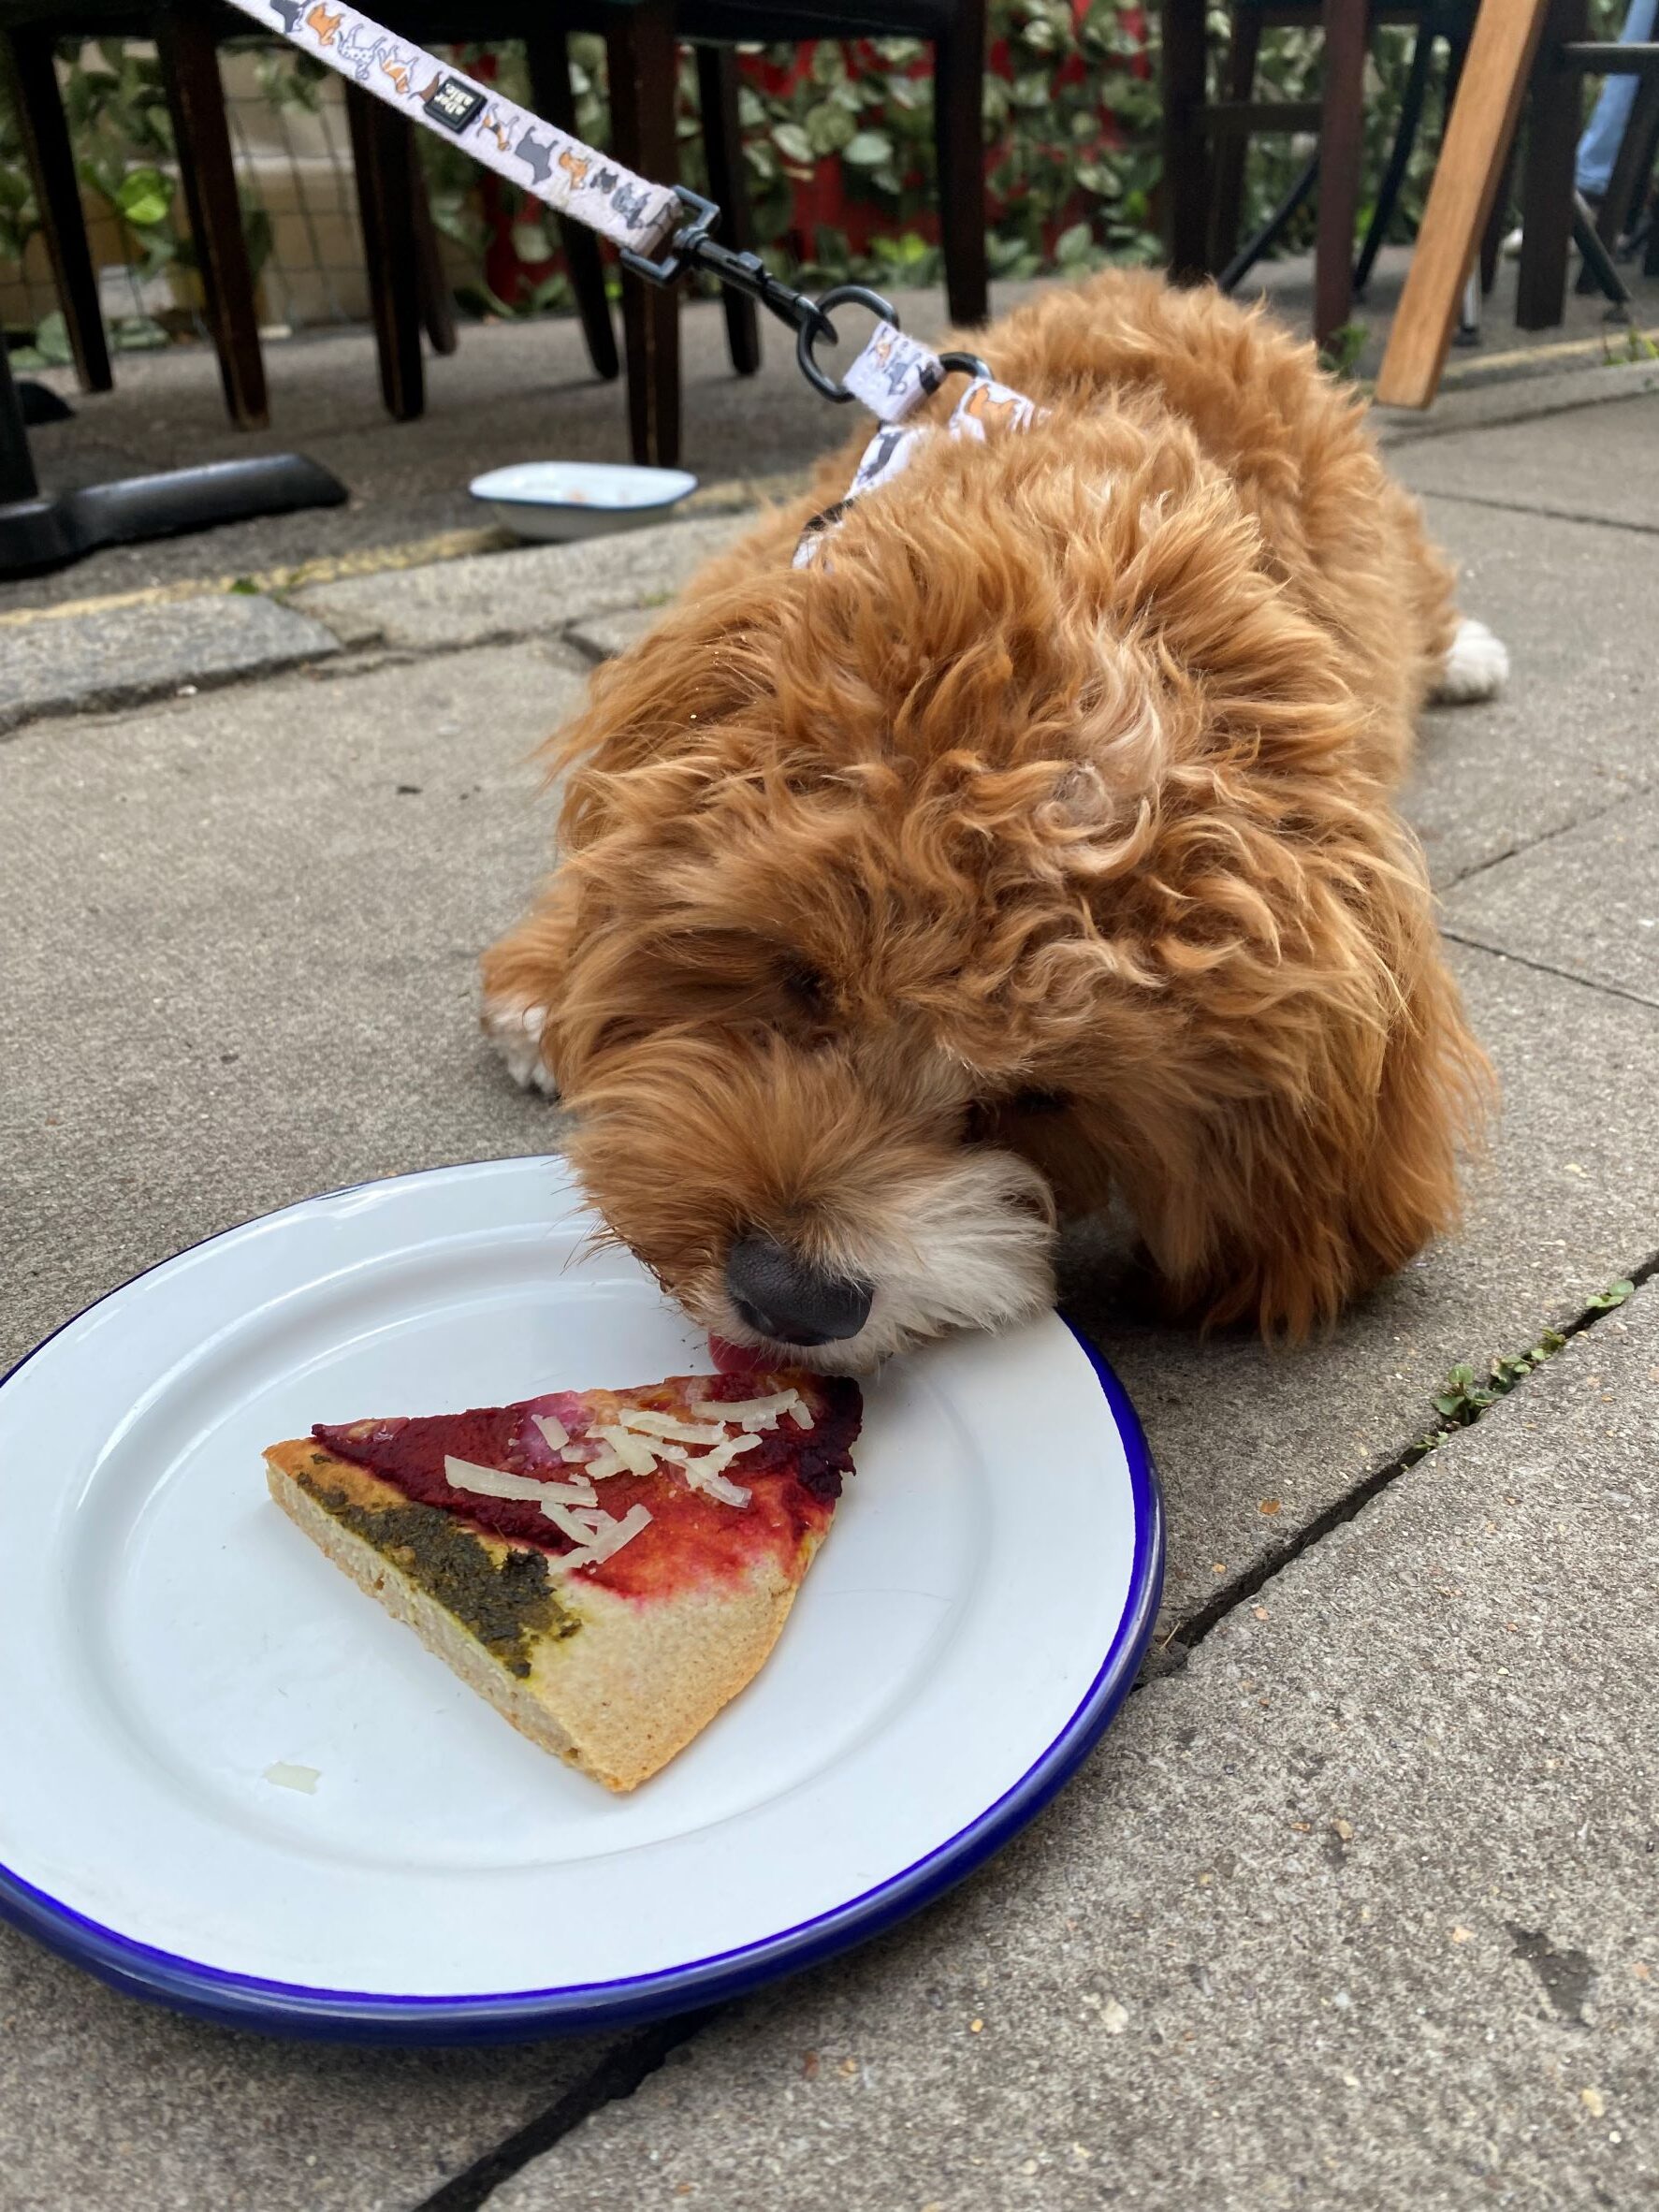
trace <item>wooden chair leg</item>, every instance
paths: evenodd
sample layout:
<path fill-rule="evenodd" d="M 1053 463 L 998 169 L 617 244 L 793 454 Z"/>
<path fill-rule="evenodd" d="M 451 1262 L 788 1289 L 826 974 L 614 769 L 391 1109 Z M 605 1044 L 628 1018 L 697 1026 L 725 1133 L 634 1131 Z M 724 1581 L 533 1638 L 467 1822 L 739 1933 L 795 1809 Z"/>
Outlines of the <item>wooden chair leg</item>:
<path fill-rule="evenodd" d="M 606 380 L 618 377 L 620 368 L 599 238 L 585 226 L 561 215 L 558 223 L 564 258 L 589 357 L 596 373 Z M 527 34 L 526 51 L 534 108 L 560 129 L 576 137 L 575 109 L 565 35 L 560 31 L 541 27 Z"/>
<path fill-rule="evenodd" d="M 348 80 L 345 95 L 357 191 L 377 347 L 381 387 L 386 410 L 397 422 L 418 419 L 425 408 L 424 368 L 422 357 L 419 257 L 412 199 L 415 153 L 411 122 Z"/>
<path fill-rule="evenodd" d="M 1541 50 L 1532 74 L 1529 137 L 1522 188 L 1522 242 L 1517 286 L 1517 325 L 1525 330 L 1557 327 L 1564 319 L 1574 205 L 1574 175 L 1577 143 L 1582 128 L 1582 69 L 1561 65 L 1556 51 L 1564 40 L 1583 40 L 1587 33 L 1587 0 L 1550 0 Z"/>
<path fill-rule="evenodd" d="M 722 211 L 718 237 L 735 252 L 751 251 L 755 242 L 743 160 L 737 63 L 733 48 L 704 45 L 696 49 L 696 66 L 709 196 Z M 762 363 L 757 307 L 751 299 L 729 287 L 721 288 L 729 353 L 735 371 L 740 375 L 755 374 Z"/>
<path fill-rule="evenodd" d="M 1207 274 L 1207 245 L 1211 198 L 1209 148 L 1203 115 L 1206 95 L 1206 0 L 1162 0 L 1162 213 L 1171 279 L 1180 285 L 1201 283 Z"/>
<path fill-rule="evenodd" d="M 1387 238 L 1420 125 L 1436 33 L 1431 21 L 1418 25 L 1400 118 L 1370 223 L 1354 269 L 1354 293 L 1363 296 L 1375 262 Z"/>
<path fill-rule="evenodd" d="M 1363 78 L 1368 25 L 1365 0 L 1323 0 L 1323 82 L 1320 141 L 1320 184 L 1316 244 L 1314 338 L 1321 347 L 1350 321 L 1352 309 L 1354 238 L 1363 140 Z"/>
<path fill-rule="evenodd" d="M 1430 405 L 1437 388 L 1465 284 L 1494 200 L 1499 176 L 1513 139 L 1527 75 L 1541 31 L 1546 0 L 1507 0 L 1505 6 L 1479 8 L 1458 95 L 1448 119 L 1423 220 L 1377 382 L 1377 399 L 1385 404 L 1421 409 Z"/>
<path fill-rule="evenodd" d="M 1208 267 L 1216 272 L 1227 268 L 1237 253 L 1242 218 L 1243 194 L 1248 150 L 1247 137 L 1230 134 L 1218 144 L 1214 159 L 1213 202 L 1207 249 Z M 1252 98 L 1263 23 L 1259 7 L 1234 6 L 1226 71 L 1226 97 L 1231 102 L 1247 102 Z"/>
<path fill-rule="evenodd" d="M 27 24 L 0 38 L 0 63 L 9 61 L 18 124 L 80 388 L 88 392 L 111 390 L 113 379 L 74 158 L 54 66 L 53 38 L 44 26 Z"/>
<path fill-rule="evenodd" d="M 619 161 L 644 177 L 670 179 L 678 173 L 676 128 L 677 53 L 672 0 L 640 0 L 639 6 L 606 8 L 605 26 L 614 144 Z M 631 444 L 634 459 L 644 465 L 672 466 L 677 463 L 680 446 L 680 401 L 678 291 L 623 272 L 622 290 Z"/>
<path fill-rule="evenodd" d="M 418 146 L 412 139 L 412 211 L 415 227 L 421 314 L 427 339 L 435 354 L 447 357 L 457 352 L 458 342 L 452 296 L 443 264 L 440 240 L 419 160 Z"/>
<path fill-rule="evenodd" d="M 172 123 L 177 155 L 206 315 L 214 341 L 227 408 L 238 428 L 265 428 L 269 413 L 253 278 L 247 254 L 212 24 L 206 13 L 180 6 L 164 7 L 155 22 L 157 50 Z"/>
<path fill-rule="evenodd" d="M 940 231 L 950 314 L 957 326 L 973 327 L 985 323 L 989 313 L 982 107 L 985 57 L 985 20 L 982 0 L 965 0 L 950 28 L 937 40 L 935 55 L 935 129 Z"/>

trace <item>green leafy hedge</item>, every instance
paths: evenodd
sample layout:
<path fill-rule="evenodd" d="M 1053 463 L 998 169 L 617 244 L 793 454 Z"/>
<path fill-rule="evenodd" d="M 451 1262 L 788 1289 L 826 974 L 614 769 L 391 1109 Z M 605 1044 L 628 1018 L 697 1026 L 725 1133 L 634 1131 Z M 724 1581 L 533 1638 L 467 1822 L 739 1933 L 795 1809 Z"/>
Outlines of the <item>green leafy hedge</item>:
<path fill-rule="evenodd" d="M 990 261 L 995 274 L 1023 276 L 1152 257 L 1158 168 L 1155 46 L 1145 15 L 1122 0 L 993 0 L 984 98 Z M 926 49 L 912 41 L 881 40 L 743 53 L 741 106 L 747 167 L 758 228 L 771 260 L 822 281 L 935 282 L 931 104 Z M 170 180 L 171 132 L 155 61 L 148 49 L 109 40 L 80 47 L 66 73 L 65 99 L 83 181 L 120 218 L 142 274 L 190 255 L 178 196 Z M 542 209 L 429 133 L 421 140 L 436 218 L 471 264 L 462 298 L 483 312 L 526 313 L 566 305 L 569 293 Z M 15 118 L 0 88 L 0 264 L 17 261 L 37 224 Z M 1380 172 L 1409 51 L 1408 34 L 1384 29 L 1374 42 L 1368 117 L 1368 176 Z M 1259 81 L 1263 96 L 1306 98 L 1317 88 L 1317 36 L 1278 29 L 1266 36 Z M 1282 139 L 1258 142 L 1247 168 L 1246 223 L 1256 221 L 1283 189 L 1305 152 Z M 607 129 L 601 42 L 572 39 L 580 133 L 603 144 Z M 314 107 L 322 65 L 284 49 L 264 49 L 260 67 L 268 97 Z M 687 181 L 701 182 L 702 149 L 690 56 L 682 70 L 679 132 Z M 513 48 L 468 52 L 468 63 L 528 99 L 522 55 Z M 1402 220 L 1413 223 L 1433 157 L 1432 129 L 1408 178 Z M 256 263 L 270 248 L 262 212 L 250 208 L 244 220 Z M 1226 11 L 1211 17 L 1216 49 L 1225 45 Z"/>

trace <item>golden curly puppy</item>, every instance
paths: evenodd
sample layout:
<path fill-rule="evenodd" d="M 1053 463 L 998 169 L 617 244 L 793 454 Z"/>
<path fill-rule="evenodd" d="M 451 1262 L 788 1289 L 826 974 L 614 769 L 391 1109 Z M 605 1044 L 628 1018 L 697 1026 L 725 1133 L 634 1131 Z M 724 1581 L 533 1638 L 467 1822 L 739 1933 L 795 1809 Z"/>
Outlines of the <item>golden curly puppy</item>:
<path fill-rule="evenodd" d="M 1441 958 L 1419 853 L 1392 808 L 1424 695 L 1486 695 L 1505 673 L 1498 641 L 1454 615 L 1449 575 L 1371 446 L 1358 402 L 1274 327 L 1219 298 L 1122 272 L 1043 298 L 972 341 L 997 376 L 1053 411 L 1026 433 L 926 441 L 905 473 L 851 506 L 821 561 L 791 567 L 807 517 L 846 490 L 861 440 L 824 468 L 816 491 L 710 566 L 660 627 L 595 678 L 589 706 L 563 741 L 562 865 L 538 907 L 485 958 L 486 1022 L 521 1079 L 558 1087 L 575 1115 L 570 1154 L 604 1218 L 701 1325 L 827 1368 L 865 1366 L 946 1329 L 1015 1321 L 1049 1301 L 1055 1216 L 1122 1201 L 1177 1309 L 1295 1335 L 1322 1323 L 1455 1219 L 1457 1143 L 1477 1116 L 1486 1070 Z"/>

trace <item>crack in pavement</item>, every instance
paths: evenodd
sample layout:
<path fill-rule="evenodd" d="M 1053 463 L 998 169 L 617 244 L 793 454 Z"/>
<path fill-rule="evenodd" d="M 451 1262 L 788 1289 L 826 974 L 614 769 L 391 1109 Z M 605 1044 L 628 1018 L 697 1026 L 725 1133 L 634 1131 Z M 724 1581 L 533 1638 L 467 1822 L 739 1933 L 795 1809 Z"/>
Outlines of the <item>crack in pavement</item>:
<path fill-rule="evenodd" d="M 718 2005 L 677 2015 L 649 2027 L 615 2046 L 557 2101 L 419 2203 L 413 2212 L 477 2212 L 499 2187 L 535 2158 L 545 2153 L 592 2114 L 610 2103 L 627 2098 L 680 2045 L 691 2039 L 726 2008 Z"/>
<path fill-rule="evenodd" d="M 610 2103 L 624 2101 L 673 2053 L 734 2008 L 722 2002 L 659 2023 L 615 2048 L 556 2103 L 422 2202 L 414 2212 L 480 2212 L 496 2189 L 574 2131 L 583 2120 Z M 1362 1478 L 1285 1543 L 1237 1577 L 1176 1628 L 1161 1646 L 1151 1648 L 1131 1693 L 1184 1666 L 1191 1653 L 1216 1626 L 1332 1531 L 1358 1517 L 1367 1505 L 1438 1447 L 1444 1438 L 1476 1423 L 1442 1418 L 1423 1435 Z M 1607 1304 L 1605 1296 L 1590 1302 L 1554 1332 L 1564 1344 L 1593 1328 L 1621 1306 Z M 1623 1277 L 1636 1289 L 1659 1273 L 1658 1249 Z M 1530 1379 L 1530 1373 L 1521 1375 L 1504 1395 L 1511 1396 Z"/>
<path fill-rule="evenodd" d="M 1439 934 L 1448 941 L 1521 965 L 1533 971 L 1571 982 L 1583 987 L 1652 1010 L 1659 1009 L 1659 999 L 1604 980 L 1592 977 L 1519 953 L 1503 946 L 1442 926 Z"/>
<path fill-rule="evenodd" d="M 1366 1476 L 1287 1540 L 1218 1590 L 1212 1598 L 1173 1630 L 1162 1649 L 1160 1672 L 1178 1671 L 1193 1650 L 1238 1607 L 1256 1595 L 1288 1566 L 1335 1529 L 1356 1519 L 1368 1504 L 1434 1450 L 1445 1438 L 1477 1423 L 1490 1406 L 1468 1421 L 1442 1417 L 1412 1444 Z M 1596 1326 L 1620 1306 L 1596 1298 L 1554 1331 L 1563 1344 Z M 1659 1251 L 1655 1251 L 1623 1277 L 1637 1289 L 1659 1273 Z M 1537 1366 L 1519 1376 L 1503 1395 L 1509 1398 L 1524 1388 Z"/>
<path fill-rule="evenodd" d="M 1520 501 L 1512 501 L 1463 491 L 1442 490 L 1421 486 L 1413 488 L 1414 496 L 1513 513 L 1564 520 L 1577 524 L 1618 530 L 1639 535 L 1659 534 L 1659 525 L 1629 521 L 1608 516 Z"/>
<path fill-rule="evenodd" d="M 1595 824 L 1628 805 L 1652 795 L 1656 786 L 1649 780 L 1634 780 L 1605 805 L 1543 831 L 1532 838 L 1522 837 L 1502 850 L 1445 879 L 1433 889 L 1435 901 L 1440 904 L 1451 891 L 1461 889 L 1509 860 L 1531 853 L 1582 828 Z"/>

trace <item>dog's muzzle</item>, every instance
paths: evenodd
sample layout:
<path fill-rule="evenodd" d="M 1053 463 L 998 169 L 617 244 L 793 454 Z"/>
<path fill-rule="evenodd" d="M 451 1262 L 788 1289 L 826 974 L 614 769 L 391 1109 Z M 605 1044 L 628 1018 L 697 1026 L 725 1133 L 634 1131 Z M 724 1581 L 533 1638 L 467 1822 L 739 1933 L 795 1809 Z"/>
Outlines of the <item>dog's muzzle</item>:
<path fill-rule="evenodd" d="M 869 1317 L 875 1293 L 871 1284 L 826 1272 L 763 1233 L 744 1237 L 731 1247 L 725 1269 L 726 1287 L 737 1315 L 746 1325 L 774 1342 L 813 1347 L 856 1337 Z"/>

